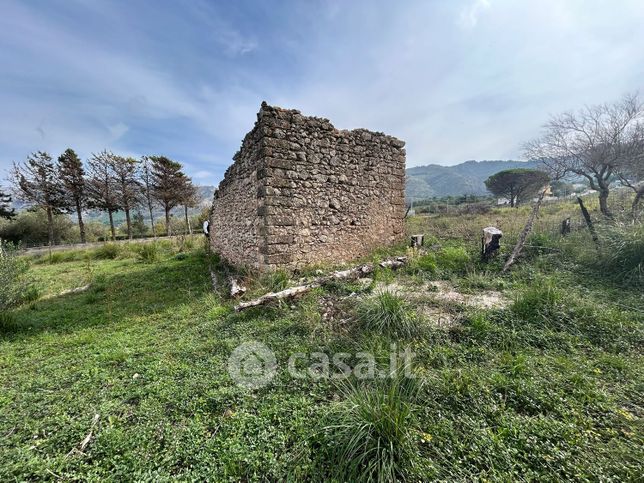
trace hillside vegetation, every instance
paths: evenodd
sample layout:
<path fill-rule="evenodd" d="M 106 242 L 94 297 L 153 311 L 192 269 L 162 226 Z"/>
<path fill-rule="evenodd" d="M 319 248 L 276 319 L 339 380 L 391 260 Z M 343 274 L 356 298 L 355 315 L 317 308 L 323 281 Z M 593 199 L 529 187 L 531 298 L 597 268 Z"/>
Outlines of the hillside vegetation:
<path fill-rule="evenodd" d="M 394 254 L 411 256 L 407 265 L 398 271 L 379 269 L 370 279 L 332 284 L 289 302 L 236 313 L 223 287 L 213 292 L 209 270 L 226 270 L 221 261 L 204 250 L 202 237 L 140 246 L 110 245 L 86 252 L 64 252 L 28 260 L 36 294 L 15 310 L 1 314 L 0 367 L 0 480 L 64 479 L 69 480 L 328 480 L 343 481 L 514 480 L 635 481 L 642 477 L 644 450 L 642 437 L 644 232 L 641 223 L 599 224 L 600 249 L 581 226 L 562 239 L 554 228 L 563 216 L 577 214 L 573 203 L 548 204 L 522 259 L 506 276 L 499 271 L 528 208 L 497 208 L 486 214 L 410 218 L 409 233 L 427 233 L 426 251 L 413 255 L 403 246 L 372 255 L 375 261 Z M 395 371 L 392 377 L 368 380 L 291 377 L 285 363 L 293 353 L 373 353 L 380 367 L 388 363 L 392 344 L 413 351 L 412 380 Z M 251 391 L 236 384 L 227 370 L 228 358 L 235 348 L 247 341 L 260 341 L 274 352 L 278 365 L 276 376 L 267 386 Z M 484 265 L 478 259 L 480 229 L 494 223 L 506 232 L 500 259 Z M 265 275 L 242 274 L 247 299 L 289 286 L 291 277 L 279 272 Z M 88 284 L 90 288 L 74 293 L 63 291 Z M 593 217 L 597 207 L 588 201 Z"/>
<path fill-rule="evenodd" d="M 537 163 L 507 160 L 509 161 L 469 161 L 453 166 L 444 166 L 433 164 L 406 169 L 407 180 L 406 185 L 406 198 L 411 201 L 438 197 L 468 195 L 483 195 L 488 194 L 484 181 L 493 174 L 503 170 L 517 168 L 534 168 Z"/>

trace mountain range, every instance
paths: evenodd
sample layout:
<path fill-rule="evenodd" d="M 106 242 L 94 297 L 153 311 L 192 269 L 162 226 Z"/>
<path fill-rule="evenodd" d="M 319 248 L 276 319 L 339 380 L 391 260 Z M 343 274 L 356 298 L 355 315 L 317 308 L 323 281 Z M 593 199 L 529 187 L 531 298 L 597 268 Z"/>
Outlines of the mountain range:
<path fill-rule="evenodd" d="M 479 161 L 471 160 L 454 166 L 443 166 L 434 164 L 409 168 L 406 171 L 406 197 L 408 201 L 413 201 L 435 197 L 470 195 L 484 195 L 489 193 L 486 188 L 484 182 L 488 177 L 502 170 L 517 168 L 535 168 L 537 163 L 529 161 L 528 162 L 511 160 L 491 160 Z"/>

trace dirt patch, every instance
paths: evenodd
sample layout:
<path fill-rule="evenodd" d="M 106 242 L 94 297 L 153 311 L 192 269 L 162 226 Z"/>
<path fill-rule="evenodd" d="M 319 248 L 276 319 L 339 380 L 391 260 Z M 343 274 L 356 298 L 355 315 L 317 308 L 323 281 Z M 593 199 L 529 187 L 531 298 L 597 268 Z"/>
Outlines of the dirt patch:
<path fill-rule="evenodd" d="M 510 301 L 499 291 L 484 291 L 474 294 L 465 294 L 456 290 L 450 282 L 444 281 L 433 281 L 421 285 L 393 283 L 387 284 L 378 284 L 374 293 L 387 291 L 406 298 L 416 307 L 417 312 L 437 327 L 448 329 L 458 324 L 465 308 L 470 307 L 485 309 L 498 309 L 506 307 Z"/>
<path fill-rule="evenodd" d="M 503 294 L 497 291 L 486 291 L 475 294 L 464 294 L 456 291 L 449 282 L 441 281 L 433 281 L 428 284 L 431 294 L 436 300 L 449 303 L 454 303 L 467 306 L 484 309 L 497 309 L 506 307 L 509 303 L 508 299 L 503 296 Z"/>

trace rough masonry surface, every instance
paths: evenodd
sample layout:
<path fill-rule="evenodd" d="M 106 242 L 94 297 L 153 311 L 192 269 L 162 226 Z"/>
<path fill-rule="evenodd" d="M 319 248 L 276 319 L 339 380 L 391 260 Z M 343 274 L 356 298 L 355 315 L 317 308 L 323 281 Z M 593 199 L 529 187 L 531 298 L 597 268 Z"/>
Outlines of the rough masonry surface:
<path fill-rule="evenodd" d="M 210 222 L 210 241 L 212 249 L 233 265 L 264 269 L 293 269 L 318 263 L 348 261 L 368 254 L 376 248 L 402 241 L 404 225 L 405 142 L 390 136 L 362 129 L 338 131 L 327 119 L 303 116 L 299 111 L 279 108 L 262 103 L 254 128 L 245 137 L 214 196 Z"/>

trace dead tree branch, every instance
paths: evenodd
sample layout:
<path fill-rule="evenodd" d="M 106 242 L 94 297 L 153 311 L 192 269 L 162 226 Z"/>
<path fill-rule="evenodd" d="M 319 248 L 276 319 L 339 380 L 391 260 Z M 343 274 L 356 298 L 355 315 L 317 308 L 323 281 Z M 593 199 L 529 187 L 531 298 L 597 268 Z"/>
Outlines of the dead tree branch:
<path fill-rule="evenodd" d="M 510 256 L 503 267 L 502 272 L 505 273 L 517 259 L 521 252 L 525 244 L 526 240 L 532 229 L 544 197 L 547 191 L 547 187 L 542 190 L 534 205 L 530 216 Z"/>
<path fill-rule="evenodd" d="M 274 301 L 292 298 L 329 283 L 333 281 L 342 280 L 351 280 L 373 273 L 376 268 L 377 264 L 365 264 L 350 269 L 334 272 L 328 275 L 316 278 L 305 284 L 293 287 L 277 292 L 268 293 L 256 299 L 246 302 L 242 302 L 235 307 L 235 311 L 238 312 L 249 308 L 267 304 Z M 383 268 L 389 268 L 396 269 L 403 266 L 407 263 L 407 257 L 396 257 L 396 258 L 383 261 L 377 265 Z"/>
<path fill-rule="evenodd" d="M 595 244 L 599 247 L 599 240 L 596 231 L 589 213 L 583 202 L 582 197 L 577 197 L 577 201 L 580 207 L 582 214 L 590 233 Z"/>

